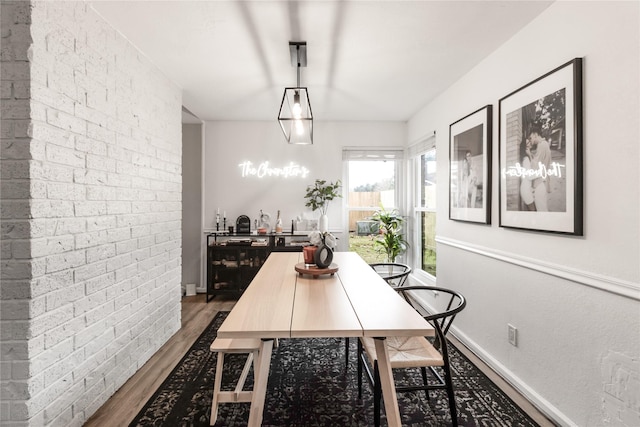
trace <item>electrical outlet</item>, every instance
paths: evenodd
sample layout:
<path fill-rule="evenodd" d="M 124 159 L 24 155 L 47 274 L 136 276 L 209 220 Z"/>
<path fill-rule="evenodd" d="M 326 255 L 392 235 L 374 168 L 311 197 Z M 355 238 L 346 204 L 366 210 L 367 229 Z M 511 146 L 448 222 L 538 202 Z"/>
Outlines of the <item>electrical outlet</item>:
<path fill-rule="evenodd" d="M 508 324 L 508 340 L 510 344 L 517 347 L 517 329 L 514 325 Z"/>

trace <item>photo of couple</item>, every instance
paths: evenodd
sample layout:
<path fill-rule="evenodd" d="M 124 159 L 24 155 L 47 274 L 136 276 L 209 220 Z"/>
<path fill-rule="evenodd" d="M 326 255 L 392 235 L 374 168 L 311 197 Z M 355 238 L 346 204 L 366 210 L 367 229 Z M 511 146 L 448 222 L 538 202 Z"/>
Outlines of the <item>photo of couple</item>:
<path fill-rule="evenodd" d="M 500 226 L 541 231 L 582 235 L 582 59 L 576 58 L 500 99 L 499 110 L 499 161 L 500 177 L 499 186 Z"/>
<path fill-rule="evenodd" d="M 490 203 L 491 179 L 490 174 L 492 105 L 487 105 L 457 121 L 450 125 L 450 219 L 488 224 L 490 223 Z"/>
<path fill-rule="evenodd" d="M 454 137 L 454 150 L 457 154 L 452 170 L 458 171 L 453 174 L 453 186 L 452 207 L 467 208 L 483 208 L 483 155 L 482 134 L 483 126 L 480 125 Z"/>
<path fill-rule="evenodd" d="M 503 171 L 507 182 L 507 211 L 566 212 L 567 208 L 565 108 L 566 102 L 565 89 L 561 89 L 507 114 L 507 120 L 511 125 L 506 135 L 513 146 L 507 148 L 507 153 L 512 153 L 511 160 Z"/>

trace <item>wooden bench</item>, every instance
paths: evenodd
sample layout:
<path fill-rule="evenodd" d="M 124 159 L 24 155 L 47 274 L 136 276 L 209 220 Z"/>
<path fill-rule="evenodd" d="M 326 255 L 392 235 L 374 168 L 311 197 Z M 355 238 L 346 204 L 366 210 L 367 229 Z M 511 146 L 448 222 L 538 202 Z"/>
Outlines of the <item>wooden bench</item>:
<path fill-rule="evenodd" d="M 253 391 L 243 391 L 244 385 L 253 362 L 254 370 L 256 369 L 255 360 L 257 359 L 260 346 L 260 339 L 247 338 L 245 339 L 230 339 L 216 338 L 210 346 L 210 351 L 218 353 L 211 410 L 210 425 L 214 425 L 217 419 L 218 411 L 218 407 L 220 403 L 246 403 L 251 402 Z M 249 353 L 241 374 L 234 391 L 221 391 L 221 386 L 224 362 L 224 356 L 227 354 L 241 354 L 244 353 Z"/>

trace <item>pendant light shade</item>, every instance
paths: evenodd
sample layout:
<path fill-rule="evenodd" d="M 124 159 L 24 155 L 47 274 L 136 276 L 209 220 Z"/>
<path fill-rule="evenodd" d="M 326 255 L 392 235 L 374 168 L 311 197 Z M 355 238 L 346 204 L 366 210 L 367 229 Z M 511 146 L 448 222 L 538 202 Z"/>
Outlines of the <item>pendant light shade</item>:
<path fill-rule="evenodd" d="M 313 119 L 307 88 L 295 87 L 285 88 L 278 118 L 280 125 L 287 140 L 290 144 L 313 144 Z"/>
<path fill-rule="evenodd" d="M 313 144 L 313 118 L 307 87 L 300 87 L 300 67 L 306 66 L 306 42 L 289 42 L 292 65 L 297 66 L 297 86 L 285 88 L 278 116 L 278 120 L 286 139 L 289 144 Z"/>

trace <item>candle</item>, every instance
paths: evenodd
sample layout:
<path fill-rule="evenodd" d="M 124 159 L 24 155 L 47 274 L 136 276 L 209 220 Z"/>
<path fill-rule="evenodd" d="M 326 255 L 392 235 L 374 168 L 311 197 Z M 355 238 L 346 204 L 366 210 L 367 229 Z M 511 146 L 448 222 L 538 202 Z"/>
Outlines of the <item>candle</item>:
<path fill-rule="evenodd" d="M 217 215 L 221 214 L 220 213 L 220 209 L 218 207 L 217 209 Z"/>
<path fill-rule="evenodd" d="M 224 211 L 223 214 L 223 218 L 226 218 L 226 211 Z"/>

